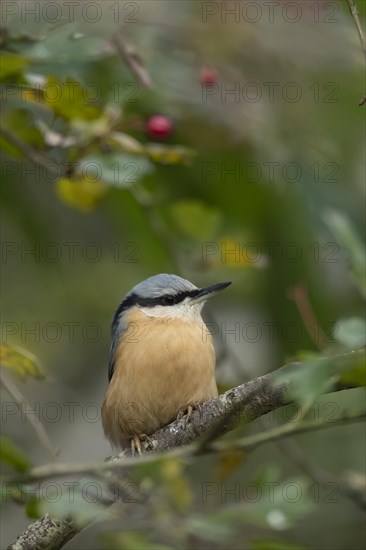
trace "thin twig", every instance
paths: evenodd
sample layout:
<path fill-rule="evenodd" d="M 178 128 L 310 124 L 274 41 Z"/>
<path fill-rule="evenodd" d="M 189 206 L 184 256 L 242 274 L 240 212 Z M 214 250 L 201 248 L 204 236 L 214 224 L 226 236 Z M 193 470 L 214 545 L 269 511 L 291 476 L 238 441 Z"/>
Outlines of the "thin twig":
<path fill-rule="evenodd" d="M 347 0 L 348 5 L 355 24 L 359 38 L 360 39 L 361 47 L 366 59 L 366 42 L 362 27 L 360 22 L 358 9 L 353 0 Z"/>
<path fill-rule="evenodd" d="M 59 178 L 65 170 L 56 162 L 49 159 L 45 156 L 34 149 L 5 128 L 1 126 L 0 131 L 4 138 L 8 141 L 19 151 L 21 152 L 34 163 L 45 167 L 50 173 L 54 173 Z"/>
<path fill-rule="evenodd" d="M 24 414 L 34 430 L 42 446 L 50 456 L 53 461 L 57 459 L 57 455 L 43 425 L 38 419 L 34 418 L 33 413 L 30 413 L 31 407 L 21 392 L 13 382 L 8 378 L 4 372 L 0 372 L 0 383 L 14 400 L 20 405 L 22 413 Z"/>
<path fill-rule="evenodd" d="M 300 284 L 290 289 L 289 296 L 295 303 L 297 307 L 307 332 L 314 343 L 322 351 L 326 346 L 327 337 L 321 328 L 316 317 L 308 296 L 307 290 L 304 284 Z M 317 338 L 314 334 L 314 330 L 315 326 L 317 330 Z"/>
<path fill-rule="evenodd" d="M 351 13 L 351 15 L 354 21 L 359 38 L 362 50 L 366 60 L 366 42 L 364 33 L 360 22 L 358 9 L 353 0 L 346 0 Z M 358 106 L 362 106 L 366 104 L 366 94 L 358 101 Z"/>
<path fill-rule="evenodd" d="M 252 450 L 260 445 L 276 441 L 291 435 L 297 435 L 322 429 L 342 424 L 357 422 L 366 419 L 366 411 L 357 411 L 359 412 L 346 414 L 330 422 L 304 421 L 300 423 L 296 422 L 294 428 L 290 422 L 267 431 L 242 438 L 237 440 L 226 442 L 217 442 L 212 447 L 213 452 L 233 450 L 241 450 L 245 451 Z"/>
<path fill-rule="evenodd" d="M 325 486 L 328 484 L 336 484 L 339 491 L 351 500 L 355 504 L 363 509 L 366 509 L 366 493 L 352 486 L 347 482 L 338 477 L 336 480 L 327 472 L 317 464 L 291 439 L 286 437 L 282 438 L 278 438 L 275 442 L 277 446 L 281 451 L 287 457 L 296 465 L 306 473 L 308 477 L 320 485 Z M 260 420 L 263 425 L 268 425 L 268 421 L 264 418 Z"/>
<path fill-rule="evenodd" d="M 120 55 L 125 62 L 127 64 L 131 71 L 144 88 L 149 89 L 153 89 L 153 84 L 152 80 L 135 49 L 132 45 L 127 43 L 121 36 L 121 30 L 113 35 L 112 41 L 115 45 Z"/>

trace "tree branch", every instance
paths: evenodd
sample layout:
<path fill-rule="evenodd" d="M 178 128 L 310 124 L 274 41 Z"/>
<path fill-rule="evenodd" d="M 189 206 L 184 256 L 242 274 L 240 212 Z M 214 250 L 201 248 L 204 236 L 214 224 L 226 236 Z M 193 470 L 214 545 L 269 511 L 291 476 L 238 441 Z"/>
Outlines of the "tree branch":
<path fill-rule="evenodd" d="M 296 427 L 285 425 L 269 431 L 235 441 L 213 443 L 214 439 L 231 430 L 242 420 L 248 422 L 291 402 L 287 396 L 288 382 L 277 386 L 272 385 L 279 373 L 289 375 L 303 367 L 298 363 L 291 363 L 278 370 L 245 383 L 201 405 L 198 409 L 193 411 L 187 426 L 185 416 L 162 428 L 150 437 L 150 443 L 144 443 L 145 452 L 140 461 L 151 462 L 159 458 L 154 454 L 170 450 L 168 457 L 176 457 L 207 452 L 219 452 L 230 448 L 250 449 L 278 438 L 288 436 L 289 432 L 294 433 L 333 426 L 335 423 L 298 423 Z M 8 547 L 8 550 L 24 550 L 59 549 L 80 530 L 68 520 L 54 520 L 47 516 L 34 523 Z M 119 472 L 136 463 L 127 450 L 107 463 L 95 465 L 78 465 L 74 467 L 63 464 L 35 468 L 29 473 L 13 477 L 10 481 L 16 483 L 23 483 L 47 478 L 51 476 L 62 476 L 78 473 L 83 475 L 88 473 L 99 475 L 105 472 Z M 363 356 L 364 351 L 361 350 L 340 356 L 334 357 L 334 361 L 343 360 L 354 360 Z M 335 376 L 327 392 L 337 391 L 351 387 L 342 385 Z M 341 422 L 352 421 L 364 417 L 364 413 L 341 418 Z M 198 441 L 188 448 L 176 449 L 191 444 L 205 433 L 204 446 Z M 44 529 L 48 522 L 52 523 L 52 529 Z M 319 369 L 323 368 L 323 363 L 319 360 Z M 28 545 L 27 540 L 32 540 L 32 545 Z M 324 361 L 324 368 L 329 364 Z"/>
<path fill-rule="evenodd" d="M 51 518 L 47 513 L 42 519 L 38 520 L 29 526 L 8 548 L 12 550 L 57 550 L 61 548 L 72 538 L 78 533 L 80 529 L 72 524 L 71 520 L 64 519 L 60 520 Z"/>

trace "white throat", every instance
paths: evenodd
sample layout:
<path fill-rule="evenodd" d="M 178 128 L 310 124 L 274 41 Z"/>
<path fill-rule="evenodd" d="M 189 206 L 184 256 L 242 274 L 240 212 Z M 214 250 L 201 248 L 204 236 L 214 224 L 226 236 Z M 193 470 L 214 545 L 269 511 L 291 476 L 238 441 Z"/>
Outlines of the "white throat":
<path fill-rule="evenodd" d="M 165 306 L 157 305 L 153 307 L 138 307 L 144 314 L 150 317 L 158 318 L 163 319 L 179 319 L 187 322 L 202 321 L 201 312 L 204 302 L 200 302 L 195 304 L 190 304 L 187 299 L 180 303 L 170 306 Z"/>

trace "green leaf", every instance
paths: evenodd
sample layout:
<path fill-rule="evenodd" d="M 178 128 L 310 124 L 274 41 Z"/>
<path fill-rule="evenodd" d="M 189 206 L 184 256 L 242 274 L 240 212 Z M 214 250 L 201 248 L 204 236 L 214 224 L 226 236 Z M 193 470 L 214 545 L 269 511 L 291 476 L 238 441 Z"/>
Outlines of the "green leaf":
<path fill-rule="evenodd" d="M 334 377 L 340 378 L 346 371 L 350 372 L 364 364 L 364 359 L 361 353 L 349 353 L 343 355 L 332 357 L 323 357 L 315 356 L 303 361 L 300 368 L 294 367 L 286 372 L 279 372 L 275 374 L 272 383 L 273 386 L 289 383 L 289 387 L 287 391 L 287 397 L 305 408 L 310 407 L 315 401 L 318 396 L 326 392 L 332 386 Z"/>
<path fill-rule="evenodd" d="M 85 61 L 103 57 L 110 55 L 104 39 L 96 33 L 85 33 L 85 35 L 75 33 L 76 27 L 76 22 L 72 21 L 57 25 L 53 28 L 47 31 L 43 40 L 39 40 L 31 46 L 27 43 L 27 55 L 32 59 L 43 62 L 52 62 L 56 65 L 67 63 L 75 64 L 79 61 Z M 62 43 L 62 48 L 59 47 Z"/>
<path fill-rule="evenodd" d="M 361 294 L 366 298 L 366 260 L 364 247 L 363 243 L 357 234 L 351 222 L 344 214 L 332 209 L 328 209 L 324 214 L 324 218 L 335 237 L 348 254 L 349 260 L 349 266 L 352 277 Z"/>
<path fill-rule="evenodd" d="M 83 158 L 78 164 L 77 171 L 87 177 L 96 181 L 101 181 L 113 186 L 127 188 L 139 182 L 145 174 L 152 172 L 154 168 L 151 162 L 147 158 L 117 153 L 93 155 Z"/>
<path fill-rule="evenodd" d="M 25 454 L 12 440 L 4 436 L 0 436 L 0 460 L 6 463 L 11 466 L 16 470 L 22 472 L 27 472 L 30 468 L 30 462 Z"/>
<path fill-rule="evenodd" d="M 1 366 L 5 367 L 24 381 L 29 376 L 39 379 L 45 378 L 45 373 L 41 368 L 36 357 L 32 354 L 22 348 L 14 346 L 5 343 L 0 345 L 0 362 Z"/>
<path fill-rule="evenodd" d="M 222 219 L 221 213 L 217 209 L 207 206 L 204 202 L 197 200 L 183 200 L 173 204 L 169 210 L 170 216 L 172 221 L 176 226 L 179 232 L 185 236 L 199 240 L 206 240 L 214 237 L 221 223 Z"/>
<path fill-rule="evenodd" d="M 39 505 L 40 503 L 39 499 L 35 498 L 31 498 L 26 504 L 25 509 L 27 517 L 28 517 L 32 519 L 39 519 L 42 515 L 39 509 Z"/>
<path fill-rule="evenodd" d="M 342 319 L 337 322 L 334 333 L 336 338 L 350 350 L 358 349 L 366 345 L 366 320 L 358 317 L 353 317 L 346 319 Z"/>

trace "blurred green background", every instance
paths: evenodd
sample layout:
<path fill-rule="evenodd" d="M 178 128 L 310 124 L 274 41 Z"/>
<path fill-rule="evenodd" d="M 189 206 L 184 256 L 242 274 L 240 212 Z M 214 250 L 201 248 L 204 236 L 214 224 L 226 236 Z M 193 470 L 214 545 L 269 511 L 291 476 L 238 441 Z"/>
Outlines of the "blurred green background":
<path fill-rule="evenodd" d="M 46 374 L 46 381 L 29 380 L 18 385 L 42 421 L 61 461 L 101 461 L 111 451 L 102 434 L 98 410 L 106 388 L 110 319 L 121 298 L 135 283 L 158 272 L 178 273 L 200 286 L 231 279 L 234 285 L 208 305 L 204 315 L 214 335 L 218 355 L 217 380 L 222 391 L 307 354 L 332 354 L 341 349 L 343 323 L 353 318 L 358 331 L 364 308 L 364 216 L 365 106 L 357 106 L 364 93 L 364 55 L 346 2 L 199 2 L 187 1 L 89 2 L 2 2 L 2 140 L 2 343 L 20 346 L 37 356 Z M 211 456 L 184 467 L 179 464 L 141 474 L 145 483 L 156 484 L 152 503 L 145 507 L 134 505 L 117 520 L 94 525 L 68 543 L 67 548 L 218 548 L 269 550 L 291 548 L 362 549 L 366 535 L 361 511 L 335 488 L 335 498 L 326 498 L 333 487 L 321 487 L 318 497 L 311 492 L 288 510 L 288 523 L 272 521 L 264 483 L 299 479 L 303 474 L 273 443 L 227 467 Z M 364 432 L 360 426 L 347 426 L 296 437 L 296 443 L 337 480 L 339 476 L 364 474 Z M 19 412 L 3 415 L 4 430 L 35 464 L 49 461 L 29 425 Z M 254 482 L 264 490 L 262 500 L 231 523 L 214 516 L 237 502 L 230 490 Z M 311 412 L 318 418 L 365 403 L 361 388 L 318 398 Z M 23 507 L 8 502 L 2 511 L 8 528 L 2 535 L 2 548 L 29 522 Z M 171 128 L 158 137 L 151 118 L 158 114 Z M 205 501 L 202 495 L 207 482 L 216 494 Z M 115 32 L 128 50 L 127 57 L 118 50 Z M 357 2 L 364 28 L 365 2 Z M 257 421 L 248 431 L 264 429 Z M 278 413 L 279 423 L 289 419 Z"/>

